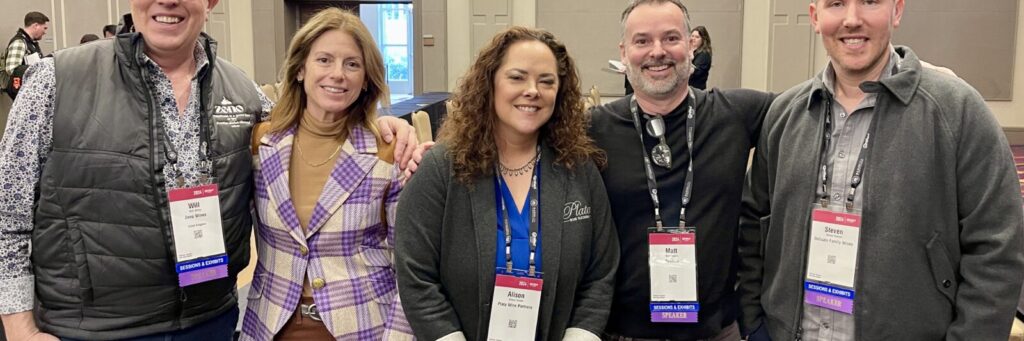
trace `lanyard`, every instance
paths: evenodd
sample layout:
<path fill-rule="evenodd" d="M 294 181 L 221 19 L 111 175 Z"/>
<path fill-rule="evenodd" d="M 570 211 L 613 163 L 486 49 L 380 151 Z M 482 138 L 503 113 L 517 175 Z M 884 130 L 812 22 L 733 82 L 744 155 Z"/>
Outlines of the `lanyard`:
<path fill-rule="evenodd" d="M 199 111 L 200 121 L 200 134 L 199 159 L 200 183 L 205 184 L 210 183 L 213 176 L 213 170 L 212 163 L 209 158 L 211 135 L 208 125 L 209 121 L 206 108 L 207 102 L 200 92 L 200 107 Z M 163 130 L 162 128 L 159 133 L 162 138 L 164 146 L 164 151 L 168 165 L 171 169 L 171 173 L 174 178 L 176 188 L 180 188 L 184 187 L 184 177 L 177 164 L 178 158 L 178 153 L 166 131 L 166 123 Z M 157 110 L 157 113 L 162 121 L 163 114 L 162 111 Z M 207 79 L 210 77 L 203 77 Z"/>
<path fill-rule="evenodd" d="M 692 87 L 688 90 L 689 98 L 689 104 L 686 121 L 684 123 L 684 128 L 686 132 L 686 140 L 689 159 L 682 197 L 679 227 L 686 228 L 685 219 L 686 209 L 690 200 L 692 191 L 693 180 L 694 148 L 693 150 L 695 125 L 694 119 L 695 115 L 695 98 Z M 646 148 L 643 143 L 643 135 L 639 115 L 639 111 L 635 96 L 631 96 L 630 101 L 630 109 L 635 127 L 641 142 L 645 170 L 649 192 L 653 202 L 656 226 L 658 231 L 662 231 L 664 225 L 660 213 L 660 202 L 657 192 L 657 183 L 654 171 Z"/>
<path fill-rule="evenodd" d="M 827 162 L 832 141 L 832 101 L 830 98 L 825 101 L 826 111 L 824 119 L 824 129 L 822 146 L 819 164 L 821 183 L 820 203 L 823 208 L 827 208 L 830 202 L 828 190 L 829 176 L 828 162 Z M 872 121 L 869 125 L 868 131 L 861 146 L 861 150 L 855 165 L 846 199 L 845 206 L 848 211 L 853 210 L 857 187 L 862 183 L 863 177 L 870 139 L 872 134 L 876 128 L 878 120 L 872 117 Z"/>
<path fill-rule="evenodd" d="M 540 197 L 539 196 L 539 177 L 540 169 L 539 165 L 541 152 L 539 144 L 537 147 L 537 156 L 531 181 L 528 199 L 532 199 L 530 203 L 529 244 L 530 249 L 528 274 L 532 277 L 535 276 L 536 261 L 535 260 L 536 248 L 540 230 L 538 214 Z M 500 207 L 502 214 L 505 237 L 505 247 L 506 269 L 507 273 L 512 273 L 513 265 L 511 251 L 512 234 L 510 221 L 508 203 L 504 200 L 504 196 L 499 193 Z M 499 170 L 497 164 L 495 167 L 495 175 L 497 179 L 503 187 L 508 188 Z"/>

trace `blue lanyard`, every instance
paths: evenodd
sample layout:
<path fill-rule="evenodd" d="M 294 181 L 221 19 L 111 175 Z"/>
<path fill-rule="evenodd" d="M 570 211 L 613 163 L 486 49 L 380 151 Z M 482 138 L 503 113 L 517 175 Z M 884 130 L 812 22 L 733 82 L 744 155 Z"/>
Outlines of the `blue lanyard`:
<path fill-rule="evenodd" d="M 540 159 L 540 148 L 538 144 L 537 150 L 538 156 L 535 162 L 533 174 L 531 180 L 530 190 L 527 198 L 532 200 L 530 204 L 529 243 L 530 250 L 528 275 L 532 277 L 536 275 L 536 248 L 539 238 L 539 230 L 540 230 L 538 213 L 539 209 L 539 177 L 540 169 L 539 165 Z M 510 223 L 508 202 L 505 201 L 504 196 L 499 193 L 499 200 L 497 210 L 501 211 L 502 215 L 505 238 L 505 246 L 506 272 L 512 273 L 513 264 L 511 252 L 512 238 L 511 224 Z M 502 187 L 508 188 L 496 164 L 495 169 L 495 176 Z"/>

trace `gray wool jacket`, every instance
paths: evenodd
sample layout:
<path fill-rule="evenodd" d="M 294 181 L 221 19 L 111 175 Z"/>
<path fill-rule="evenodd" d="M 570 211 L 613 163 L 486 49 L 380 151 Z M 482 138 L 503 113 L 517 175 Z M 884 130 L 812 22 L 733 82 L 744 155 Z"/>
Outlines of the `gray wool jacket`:
<path fill-rule="evenodd" d="M 861 84 L 861 90 L 879 94 L 874 119 L 879 120 L 868 153 L 861 193 L 864 207 L 855 283 L 855 335 L 858 340 L 1006 340 L 1024 275 L 1021 232 L 1024 222 L 1019 184 L 1007 139 L 980 95 L 962 80 L 930 69 L 923 69 L 917 56 L 908 47 L 895 47 L 903 59 L 900 70 L 889 79 Z M 800 339 L 804 281 L 812 201 L 816 201 L 815 190 L 826 106 L 831 99 L 819 75 L 783 93 L 772 105 L 765 120 L 745 192 L 740 235 L 740 288 L 745 333 L 765 326 L 774 340 Z"/>
<path fill-rule="evenodd" d="M 467 340 L 486 340 L 494 290 L 497 231 L 496 197 L 493 176 L 480 176 L 470 187 L 456 180 L 445 145 L 437 145 L 425 154 L 417 172 L 404 188 L 398 203 L 395 230 L 395 261 L 400 295 L 405 314 L 418 340 L 434 340 L 461 330 Z M 601 335 L 608 317 L 619 256 L 618 240 L 602 178 L 595 165 L 587 160 L 571 170 L 554 163 L 554 150 L 542 144 L 539 185 L 540 229 L 544 280 L 537 327 L 537 340 L 561 340 L 568 329 L 578 328 L 597 336 Z"/>

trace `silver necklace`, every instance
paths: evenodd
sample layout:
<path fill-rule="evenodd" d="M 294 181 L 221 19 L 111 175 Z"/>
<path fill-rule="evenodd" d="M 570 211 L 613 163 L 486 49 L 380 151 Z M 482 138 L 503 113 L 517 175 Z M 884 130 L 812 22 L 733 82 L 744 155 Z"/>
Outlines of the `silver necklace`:
<path fill-rule="evenodd" d="M 541 153 L 538 152 L 528 161 L 523 166 L 516 168 L 511 168 L 506 166 L 499 161 L 499 170 L 503 176 L 516 177 L 532 171 L 535 164 Z"/>

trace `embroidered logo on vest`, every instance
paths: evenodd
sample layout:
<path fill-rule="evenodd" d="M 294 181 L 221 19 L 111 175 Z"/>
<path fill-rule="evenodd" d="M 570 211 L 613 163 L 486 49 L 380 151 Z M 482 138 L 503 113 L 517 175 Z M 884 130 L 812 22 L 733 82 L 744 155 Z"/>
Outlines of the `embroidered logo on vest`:
<path fill-rule="evenodd" d="M 244 113 L 244 107 L 241 105 L 236 105 L 230 101 L 225 97 L 219 104 L 215 106 L 214 114 L 239 114 Z"/>

